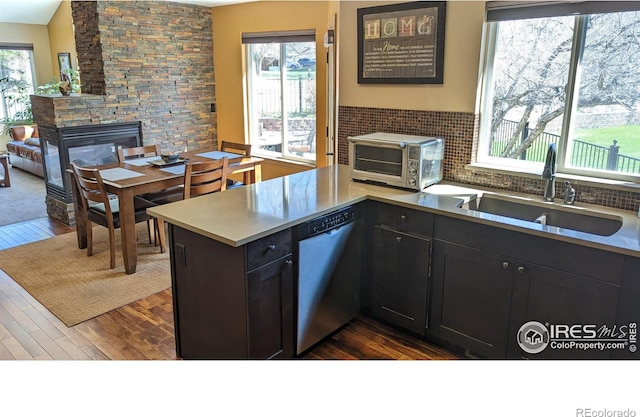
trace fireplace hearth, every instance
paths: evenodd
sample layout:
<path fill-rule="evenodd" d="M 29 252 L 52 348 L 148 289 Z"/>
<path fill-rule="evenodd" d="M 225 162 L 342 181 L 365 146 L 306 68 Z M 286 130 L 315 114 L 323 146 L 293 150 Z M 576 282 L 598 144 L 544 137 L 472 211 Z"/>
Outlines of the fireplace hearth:
<path fill-rule="evenodd" d="M 142 146 L 142 137 L 141 122 L 137 122 L 116 123 L 56 128 L 45 126 L 39 126 L 42 148 L 47 200 L 47 210 L 49 215 L 68 224 L 72 223 L 59 214 L 58 206 L 69 206 L 72 202 L 71 178 L 66 171 L 72 162 L 82 166 L 89 166 L 102 165 L 117 162 L 117 150 L 118 146 L 127 147 Z"/>

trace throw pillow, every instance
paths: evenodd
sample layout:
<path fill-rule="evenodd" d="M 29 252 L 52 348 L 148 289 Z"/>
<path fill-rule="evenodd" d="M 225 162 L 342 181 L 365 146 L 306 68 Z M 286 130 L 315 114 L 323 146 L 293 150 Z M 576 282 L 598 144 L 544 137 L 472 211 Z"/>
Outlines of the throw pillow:
<path fill-rule="evenodd" d="M 35 137 L 31 137 L 24 140 L 24 142 L 26 145 L 37 146 L 39 147 L 40 146 L 40 142 L 39 138 Z"/>

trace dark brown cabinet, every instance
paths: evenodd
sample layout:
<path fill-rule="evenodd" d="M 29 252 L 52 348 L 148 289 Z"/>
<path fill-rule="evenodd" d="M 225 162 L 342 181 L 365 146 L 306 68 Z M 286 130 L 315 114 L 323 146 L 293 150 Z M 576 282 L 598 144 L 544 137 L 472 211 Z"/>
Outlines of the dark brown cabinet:
<path fill-rule="evenodd" d="M 439 337 L 467 349 L 471 355 L 493 358 L 509 357 L 548 358 L 608 358 L 611 351 L 554 350 L 550 348 L 536 354 L 526 354 L 517 343 L 517 335 L 521 326 L 530 321 L 555 324 L 612 324 L 616 322 L 616 311 L 620 287 L 616 285 L 463 246 L 436 240 L 434 244 L 432 326 L 431 331 Z"/>
<path fill-rule="evenodd" d="M 428 287 L 431 245 L 430 235 L 432 230 L 433 218 L 432 214 L 384 204 L 377 204 L 372 207 L 373 226 L 372 231 L 372 250 L 373 262 L 371 291 L 372 295 L 372 306 L 371 311 L 373 316 L 420 335 L 425 335 L 427 323 Z"/>
<path fill-rule="evenodd" d="M 240 247 L 233 247 L 170 224 L 172 279 L 177 356 L 186 359 L 242 359 L 292 358 L 294 354 L 294 320 L 293 305 L 294 299 L 291 231 L 286 230 Z"/>
<path fill-rule="evenodd" d="M 438 337 L 465 348 L 470 354 L 485 357 L 505 357 L 507 350 L 514 266 L 502 256 L 447 242 L 434 240 L 433 260 L 431 322 L 430 332 Z"/>
<path fill-rule="evenodd" d="M 514 277 L 508 356 L 542 359 L 602 359 L 611 357 L 612 350 L 555 349 L 551 346 L 536 354 L 527 354 L 517 344 L 517 334 L 520 327 L 530 321 L 536 321 L 543 324 L 547 323 L 557 325 L 604 325 L 613 326 L 616 322 L 620 286 L 578 275 L 523 262 L 515 262 L 516 270 Z"/>
<path fill-rule="evenodd" d="M 437 217 L 435 223 L 433 259 L 431 319 L 430 330 L 437 337 L 464 348 L 472 355 L 493 358 L 514 357 L 543 358 L 606 358 L 611 356 L 611 351 L 545 348 L 541 353 L 526 354 L 517 343 L 518 330 L 527 322 L 535 321 L 545 325 L 612 325 L 616 323 L 624 256 L 473 223 Z"/>
<path fill-rule="evenodd" d="M 247 273 L 248 295 L 248 336 L 249 358 L 289 358 L 293 356 L 294 333 L 293 320 L 293 269 L 292 255 L 288 255 L 266 265 L 262 266 Z"/>

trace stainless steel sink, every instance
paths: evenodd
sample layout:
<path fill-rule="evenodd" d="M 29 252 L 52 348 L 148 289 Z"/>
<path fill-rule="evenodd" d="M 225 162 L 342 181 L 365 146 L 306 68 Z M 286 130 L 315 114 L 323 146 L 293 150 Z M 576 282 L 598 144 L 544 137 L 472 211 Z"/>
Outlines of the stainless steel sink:
<path fill-rule="evenodd" d="M 469 209 L 527 221 L 540 223 L 544 225 L 553 226 L 603 236 L 611 236 L 621 228 L 623 220 L 620 216 L 602 213 L 579 207 L 569 206 L 498 194 L 485 193 L 475 204 L 469 204 Z"/>

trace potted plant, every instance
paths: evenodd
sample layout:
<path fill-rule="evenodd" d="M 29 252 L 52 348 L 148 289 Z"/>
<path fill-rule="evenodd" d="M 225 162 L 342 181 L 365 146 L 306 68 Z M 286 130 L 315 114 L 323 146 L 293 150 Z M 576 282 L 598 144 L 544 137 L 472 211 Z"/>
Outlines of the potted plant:
<path fill-rule="evenodd" d="M 68 90 L 73 93 L 80 93 L 80 84 L 79 71 L 72 69 L 64 69 L 61 73 L 64 80 L 59 80 L 53 79 L 48 83 L 36 88 L 35 94 L 61 94 L 68 95 L 61 92 L 61 86 L 64 90 Z"/>
<path fill-rule="evenodd" d="M 19 125 L 29 125 L 33 123 L 33 118 L 31 109 L 30 92 L 30 84 L 26 81 L 8 76 L 0 79 L 0 90 L 5 99 L 6 107 L 19 109 L 10 117 L 3 117 L 0 122 L 3 125 L 2 130 L 2 134 L 8 134 L 10 128 Z"/>
<path fill-rule="evenodd" d="M 11 127 L 22 125 L 33 125 L 33 117 L 30 96 L 30 84 L 26 81 L 10 77 L 0 79 L 1 90 L 9 107 L 14 107 L 22 109 L 14 113 L 13 117 L 5 117 L 0 120 L 2 126 L 2 134 L 8 134 Z M 80 86 L 79 71 L 72 69 L 67 69 L 61 72 L 66 79 L 63 81 L 53 79 L 49 82 L 36 88 L 35 94 L 61 94 L 61 87 L 69 92 L 80 93 Z"/>

